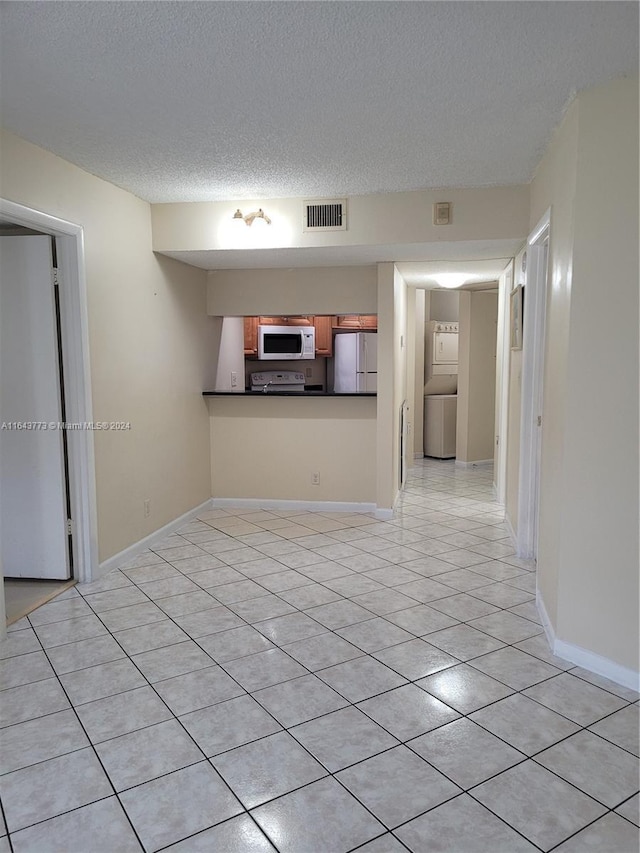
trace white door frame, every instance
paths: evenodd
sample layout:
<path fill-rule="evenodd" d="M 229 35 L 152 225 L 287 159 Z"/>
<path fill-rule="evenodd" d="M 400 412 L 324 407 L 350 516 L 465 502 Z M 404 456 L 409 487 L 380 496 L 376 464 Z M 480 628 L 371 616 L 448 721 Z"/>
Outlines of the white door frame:
<path fill-rule="evenodd" d="M 58 258 L 61 318 L 61 341 L 64 360 L 66 416 L 68 423 L 84 425 L 92 423 L 92 408 L 89 351 L 88 316 L 82 227 L 13 202 L 0 198 L 0 217 L 4 220 L 56 237 L 56 246 Z M 89 429 L 77 428 L 67 430 L 69 466 L 69 487 L 73 529 L 73 577 L 80 582 L 89 582 L 93 577 L 98 565 L 96 492 L 93 432 Z"/>
<path fill-rule="evenodd" d="M 496 366 L 496 388 L 495 431 L 497 446 L 495 453 L 494 485 L 497 502 L 505 506 L 506 500 L 507 436 L 508 432 L 510 362 L 510 294 L 513 287 L 514 261 L 511 260 L 500 275 L 499 282 Z"/>
<path fill-rule="evenodd" d="M 546 312 L 546 291 L 549 274 L 548 268 L 550 255 L 548 251 L 551 212 L 549 208 L 527 238 L 527 266 L 525 274 L 525 290 L 523 326 L 522 388 L 517 539 L 517 556 L 528 559 L 536 559 L 539 503 L 539 480 L 540 472 L 544 359 Z"/>

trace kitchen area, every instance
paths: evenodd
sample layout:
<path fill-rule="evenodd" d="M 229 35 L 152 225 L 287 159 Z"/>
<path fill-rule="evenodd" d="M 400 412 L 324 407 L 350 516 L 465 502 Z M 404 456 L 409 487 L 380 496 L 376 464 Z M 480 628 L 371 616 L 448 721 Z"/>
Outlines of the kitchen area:
<path fill-rule="evenodd" d="M 201 389 L 209 417 L 211 473 L 214 500 L 221 506 L 236 502 L 248 507 L 268 505 L 288 509 L 319 507 L 329 511 L 375 511 L 380 505 L 378 467 L 380 385 L 378 368 L 384 372 L 389 358 L 380 363 L 377 269 L 373 267 L 346 267 L 210 271 L 206 312 L 218 343 L 210 383 Z"/>
<path fill-rule="evenodd" d="M 407 320 L 403 301 L 408 290 L 392 265 L 383 268 L 349 267 L 210 271 L 209 276 L 208 314 L 218 330 L 219 345 L 213 379 L 203 392 L 209 414 L 213 497 L 223 506 L 241 500 L 244 506 L 280 503 L 285 509 L 294 503 L 332 510 L 389 512 L 392 500 L 380 495 L 395 495 L 411 453 L 446 459 L 455 457 L 461 464 L 490 458 L 494 422 L 477 413 L 494 405 L 490 376 L 495 373 L 495 292 L 420 290 L 422 310 L 416 311 L 413 295 L 406 304 L 417 321 L 415 336 L 405 337 L 415 322 Z M 404 378 L 407 366 L 416 363 L 415 396 Z M 475 447 L 477 428 L 482 420 L 482 447 Z M 480 339 L 490 341 L 478 349 Z"/>
<path fill-rule="evenodd" d="M 221 341 L 215 389 L 203 392 L 210 411 L 212 479 L 226 500 L 243 499 L 243 504 L 268 500 L 287 508 L 293 495 L 307 504 L 315 502 L 333 510 L 373 510 L 375 506 L 376 475 L 375 470 L 377 399 L 377 318 L 375 314 L 311 315 L 306 314 L 216 318 L 221 326 Z"/>
<path fill-rule="evenodd" d="M 377 394 L 377 315 L 344 315 L 305 315 L 255 316 L 239 318 L 223 318 L 223 327 L 242 321 L 242 343 L 237 335 L 226 335 L 223 368 L 217 371 L 215 389 L 204 393 L 208 396 L 235 393 L 259 393 L 285 395 Z M 243 370 L 233 369 L 241 364 L 240 351 L 241 344 Z"/>

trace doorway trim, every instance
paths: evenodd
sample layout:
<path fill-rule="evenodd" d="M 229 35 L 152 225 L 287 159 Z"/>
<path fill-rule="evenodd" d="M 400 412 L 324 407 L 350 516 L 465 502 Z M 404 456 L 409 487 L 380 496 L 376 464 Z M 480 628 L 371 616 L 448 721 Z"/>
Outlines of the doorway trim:
<path fill-rule="evenodd" d="M 84 425 L 92 424 L 92 408 L 89 349 L 88 315 L 82 226 L 58 218 L 5 199 L 0 198 L 0 216 L 11 223 L 42 232 L 56 238 L 56 243 L 61 299 L 61 339 L 65 368 L 66 422 Z M 76 428 L 67 431 L 69 462 L 69 486 L 73 528 L 73 554 L 74 578 L 80 582 L 88 582 L 94 577 L 98 565 L 97 520 L 94 443 L 92 429 Z"/>
<path fill-rule="evenodd" d="M 546 314 L 546 294 L 550 254 L 548 248 L 550 233 L 551 209 L 549 208 L 529 235 L 527 241 L 527 267 L 525 275 L 525 291 L 523 327 L 526 331 L 523 337 L 521 416 L 517 542 L 517 555 L 526 559 L 537 559 L 537 545 L 539 504 L 539 486 L 543 416 L 543 384 Z"/>
<path fill-rule="evenodd" d="M 514 260 L 510 259 L 499 279 L 497 339 L 496 354 L 497 361 L 496 380 L 496 401 L 494 430 L 496 439 L 496 448 L 494 456 L 494 486 L 496 498 L 499 504 L 506 505 L 506 493 L 507 449 L 510 385 L 510 325 L 509 321 L 510 309 L 509 297 L 513 286 L 514 274 Z"/>

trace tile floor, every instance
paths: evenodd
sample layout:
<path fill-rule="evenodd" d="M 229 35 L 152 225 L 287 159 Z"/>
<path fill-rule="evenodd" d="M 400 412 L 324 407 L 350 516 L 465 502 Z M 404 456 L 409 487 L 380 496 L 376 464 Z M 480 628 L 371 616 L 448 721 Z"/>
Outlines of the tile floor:
<path fill-rule="evenodd" d="M 486 469 L 457 470 L 452 462 L 426 461 L 416 463 L 393 521 L 383 522 L 358 514 L 230 510 L 208 512 L 156 547 L 92 585 L 75 587 L 15 624 L 1 648 L 0 853 L 125 853 L 131 851 L 330 853 L 437 853 L 518 853 L 528 851 L 638 853 L 638 695 L 550 655 L 534 605 L 535 575 L 531 565 L 515 557 Z"/>

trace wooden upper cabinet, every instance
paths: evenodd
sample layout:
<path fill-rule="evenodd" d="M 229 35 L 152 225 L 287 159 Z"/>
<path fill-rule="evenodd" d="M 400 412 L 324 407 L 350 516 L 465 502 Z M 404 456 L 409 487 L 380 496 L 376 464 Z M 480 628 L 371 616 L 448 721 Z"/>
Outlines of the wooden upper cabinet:
<path fill-rule="evenodd" d="M 358 330 L 377 330 L 377 315 L 361 315 L 352 314 L 336 316 L 333 319 L 333 329 Z"/>
<path fill-rule="evenodd" d="M 360 315 L 361 324 L 361 328 L 367 330 L 377 330 L 378 324 L 378 319 L 377 315 Z"/>
<path fill-rule="evenodd" d="M 247 356 L 257 356 L 258 348 L 258 327 L 260 318 L 256 317 L 244 317 L 244 354 Z"/>
<path fill-rule="evenodd" d="M 328 357 L 332 356 L 332 316 L 314 316 L 315 336 L 315 348 L 316 356 Z"/>
<path fill-rule="evenodd" d="M 327 357 L 332 355 L 332 316 L 289 316 L 285 317 L 279 316 L 261 316 L 257 317 L 244 317 L 244 355 L 250 357 L 257 357 L 258 351 L 258 325 L 305 326 L 314 326 L 316 331 L 316 356 Z"/>
<path fill-rule="evenodd" d="M 314 316 L 305 315 L 303 316 L 291 316 L 286 318 L 287 322 L 286 325 L 299 326 L 314 326 Z"/>
<path fill-rule="evenodd" d="M 303 326 L 310 326 L 314 325 L 314 320 L 313 316 L 308 316 L 260 316 L 258 319 L 260 325 Z"/>

